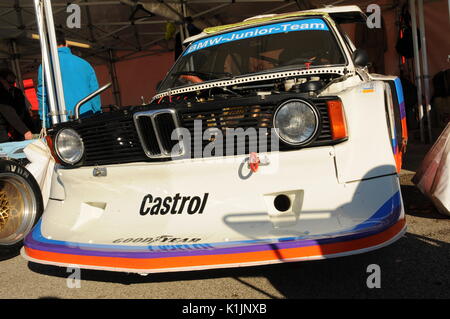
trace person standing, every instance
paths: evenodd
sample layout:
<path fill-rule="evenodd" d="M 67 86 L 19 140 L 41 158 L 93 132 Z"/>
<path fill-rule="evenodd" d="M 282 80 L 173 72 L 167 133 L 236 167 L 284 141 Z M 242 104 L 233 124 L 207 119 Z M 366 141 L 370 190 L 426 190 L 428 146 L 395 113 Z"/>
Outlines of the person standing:
<path fill-rule="evenodd" d="M 13 128 L 17 132 L 19 136 L 23 136 L 22 140 L 29 140 L 33 139 L 33 134 L 23 122 L 19 117 L 12 106 L 4 104 L 0 104 L 0 143 L 15 141 L 9 135 L 10 129 Z"/>
<path fill-rule="evenodd" d="M 67 114 L 69 116 L 74 114 L 74 108 L 79 101 L 98 89 L 99 87 L 95 71 L 89 63 L 83 59 L 73 54 L 70 49 L 66 44 L 65 34 L 57 29 L 56 36 L 62 81 Z M 46 127 L 50 127 L 51 125 L 47 100 L 46 98 L 47 94 L 43 86 L 42 65 L 40 65 L 38 73 L 38 86 L 37 95 L 39 102 L 39 115 L 42 121 L 45 109 L 45 117 Z M 101 111 L 101 104 L 100 95 L 83 104 L 80 108 L 80 117 L 84 117 Z"/>
<path fill-rule="evenodd" d="M 0 69 L 0 106 L 1 104 L 0 114 L 2 118 L 0 119 L 1 133 L 0 132 L 2 142 L 9 141 L 20 141 L 29 136 L 30 135 L 24 136 L 26 132 L 30 131 L 30 133 L 37 133 L 35 124 L 30 114 L 30 111 L 26 103 L 25 96 L 19 88 L 15 87 L 16 77 L 14 73 L 9 69 Z M 10 135 L 7 139 L 6 136 Z"/>

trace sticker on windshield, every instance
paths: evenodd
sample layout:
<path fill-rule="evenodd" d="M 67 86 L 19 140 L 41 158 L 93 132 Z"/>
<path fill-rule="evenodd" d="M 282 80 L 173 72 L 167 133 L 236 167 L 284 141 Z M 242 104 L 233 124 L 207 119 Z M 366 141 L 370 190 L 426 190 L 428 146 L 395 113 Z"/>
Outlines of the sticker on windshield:
<path fill-rule="evenodd" d="M 301 19 L 303 20 L 290 21 L 274 24 L 266 25 L 228 33 L 193 42 L 184 53 L 183 55 L 189 54 L 198 50 L 234 41 L 256 37 L 289 32 L 295 31 L 318 30 L 327 31 L 329 30 L 327 24 L 321 19 Z"/>

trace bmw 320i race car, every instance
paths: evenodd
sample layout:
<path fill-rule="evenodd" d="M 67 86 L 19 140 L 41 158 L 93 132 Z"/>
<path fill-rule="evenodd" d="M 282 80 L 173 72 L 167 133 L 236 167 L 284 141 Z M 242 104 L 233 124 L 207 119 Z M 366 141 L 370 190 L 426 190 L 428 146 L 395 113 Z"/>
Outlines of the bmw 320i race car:
<path fill-rule="evenodd" d="M 157 93 L 148 105 L 136 106 L 59 124 L 49 132 L 49 143 L 59 164 L 54 173 L 50 198 L 42 218 L 26 238 L 22 254 L 29 261 L 60 266 L 77 265 L 82 268 L 144 273 L 247 266 L 337 257 L 365 252 L 385 246 L 400 238 L 406 229 L 404 212 L 398 176 L 407 139 L 403 93 L 397 77 L 368 74 L 368 56 L 352 44 L 338 24 L 349 22 L 364 22 L 365 16 L 358 7 L 348 6 L 255 17 L 236 24 L 205 29 L 202 33 L 186 40 L 187 47 L 160 85 Z"/>

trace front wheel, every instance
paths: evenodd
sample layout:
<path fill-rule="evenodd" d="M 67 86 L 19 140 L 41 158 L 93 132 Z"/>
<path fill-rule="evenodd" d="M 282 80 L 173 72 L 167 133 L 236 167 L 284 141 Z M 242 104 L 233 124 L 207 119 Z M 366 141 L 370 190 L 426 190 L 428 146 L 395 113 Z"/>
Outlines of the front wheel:
<path fill-rule="evenodd" d="M 22 245 L 23 240 L 40 218 L 43 212 L 43 200 L 40 188 L 33 176 L 25 167 L 15 162 L 7 160 L 0 160 L 0 249 L 18 250 Z"/>

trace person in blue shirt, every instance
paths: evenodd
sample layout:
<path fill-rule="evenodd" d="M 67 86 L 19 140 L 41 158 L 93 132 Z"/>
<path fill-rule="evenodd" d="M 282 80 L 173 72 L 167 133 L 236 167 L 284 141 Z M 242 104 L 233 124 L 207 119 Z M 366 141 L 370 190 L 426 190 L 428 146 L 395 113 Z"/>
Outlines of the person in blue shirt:
<path fill-rule="evenodd" d="M 64 33 L 58 30 L 56 36 L 62 81 L 67 115 L 74 115 L 74 108 L 79 101 L 98 89 L 99 87 L 95 71 L 89 63 L 81 58 L 72 54 L 70 48 L 66 45 L 66 41 Z M 39 117 L 43 120 L 43 109 L 45 109 L 46 127 L 51 127 L 51 116 L 49 116 L 49 110 L 45 85 L 43 90 L 42 64 L 38 72 L 38 86 L 37 95 L 39 103 Z M 97 96 L 80 106 L 80 117 L 84 117 L 94 113 L 101 112 L 101 103 L 100 96 Z M 45 100 L 42 99 L 45 94 Z"/>

